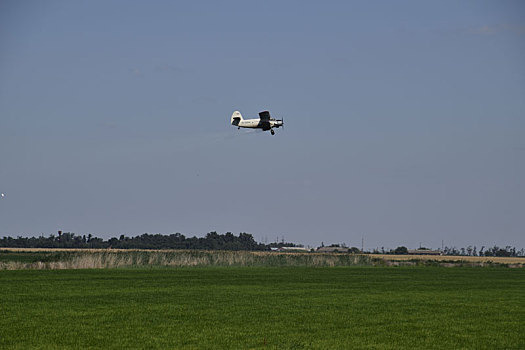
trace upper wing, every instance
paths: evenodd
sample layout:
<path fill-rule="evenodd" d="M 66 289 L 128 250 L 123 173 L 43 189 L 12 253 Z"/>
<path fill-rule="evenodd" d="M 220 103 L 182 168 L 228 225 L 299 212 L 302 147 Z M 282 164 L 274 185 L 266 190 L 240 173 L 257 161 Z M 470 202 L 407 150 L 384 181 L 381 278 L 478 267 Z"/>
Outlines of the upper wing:
<path fill-rule="evenodd" d="M 260 119 L 262 121 L 269 121 L 270 119 L 270 115 L 269 111 L 264 111 L 259 113 Z"/>

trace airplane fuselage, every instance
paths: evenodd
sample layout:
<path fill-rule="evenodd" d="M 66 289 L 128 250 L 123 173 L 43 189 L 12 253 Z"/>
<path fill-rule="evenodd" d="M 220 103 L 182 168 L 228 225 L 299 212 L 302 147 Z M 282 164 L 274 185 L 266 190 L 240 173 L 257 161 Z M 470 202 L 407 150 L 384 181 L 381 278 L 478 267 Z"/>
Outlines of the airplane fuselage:
<path fill-rule="evenodd" d="M 244 119 L 246 120 L 241 120 L 237 125 L 238 127 L 247 128 L 260 128 L 264 130 L 268 130 L 275 127 L 277 128 L 283 125 L 283 122 L 280 120 L 270 120 L 267 122 L 263 122 L 262 123 L 260 119 Z M 269 126 L 268 124 L 269 121 Z"/>

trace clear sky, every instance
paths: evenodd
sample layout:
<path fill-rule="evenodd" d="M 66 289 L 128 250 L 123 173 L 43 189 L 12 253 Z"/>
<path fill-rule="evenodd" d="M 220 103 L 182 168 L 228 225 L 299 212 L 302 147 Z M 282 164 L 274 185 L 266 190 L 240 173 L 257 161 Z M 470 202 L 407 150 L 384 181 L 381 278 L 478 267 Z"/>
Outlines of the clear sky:
<path fill-rule="evenodd" d="M 103 237 L 149 233 L 203 235 L 211 231 L 250 232 L 258 241 L 281 239 L 311 245 L 342 243 L 360 247 L 363 236 L 366 248 L 408 246 L 441 247 L 442 239 L 447 246 L 490 245 L 525 247 L 525 2 L 519 1 L 16 1 L 0 1 L 0 193 L 0 236 L 48 235 L 60 230 Z M 250 117 L 265 109 L 286 122 L 275 134 L 238 130 L 229 124 L 234 109 Z"/>

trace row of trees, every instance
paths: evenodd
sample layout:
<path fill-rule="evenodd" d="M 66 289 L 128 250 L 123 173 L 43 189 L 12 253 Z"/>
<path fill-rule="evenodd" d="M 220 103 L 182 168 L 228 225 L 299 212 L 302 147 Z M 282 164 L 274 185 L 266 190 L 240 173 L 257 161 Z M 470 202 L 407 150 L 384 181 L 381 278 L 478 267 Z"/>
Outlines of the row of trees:
<path fill-rule="evenodd" d="M 519 250 L 514 247 L 508 246 L 503 248 L 496 246 L 485 248 L 487 247 L 483 246 L 478 251 L 476 246 L 468 246 L 467 248 L 445 247 L 440 251 L 442 255 L 457 256 L 486 256 L 509 257 L 521 257 L 525 256 L 525 249 L 521 249 Z M 407 254 L 409 253 L 407 248 L 403 246 L 387 251 L 385 251 L 383 247 L 382 252 L 384 254 Z M 380 253 L 377 249 L 372 253 Z M 426 248 L 419 248 L 422 250 L 429 250 Z"/>
<path fill-rule="evenodd" d="M 256 242 L 252 235 L 247 233 L 241 233 L 237 236 L 230 232 L 223 234 L 219 234 L 216 232 L 210 232 L 204 237 L 187 237 L 182 234 L 178 233 L 168 235 L 154 234 L 150 234 L 146 233 L 142 235 L 134 237 L 129 237 L 122 235 L 118 238 L 112 238 L 105 240 L 101 238 L 95 237 L 90 234 L 81 236 L 69 232 L 63 233 L 59 231 L 58 236 L 54 235 L 35 237 L 16 237 L 18 238 L 6 237 L 0 238 L 0 247 L 19 248 L 90 248 L 139 249 L 193 249 L 216 250 L 270 250 L 271 247 L 280 246 L 295 246 L 294 244 L 286 242 L 266 244 Z"/>
<path fill-rule="evenodd" d="M 500 247 L 496 246 L 491 247 L 487 247 L 483 246 L 478 250 L 476 246 L 469 246 L 466 248 L 444 247 L 443 251 L 444 255 L 451 255 L 474 256 L 493 256 L 510 257 L 525 256 L 525 251 L 523 248 L 519 250 L 517 248 L 509 246 L 504 247 Z"/>
<path fill-rule="evenodd" d="M 179 233 L 167 235 L 155 234 L 145 234 L 133 237 L 123 235 L 105 240 L 91 235 L 78 235 L 69 232 L 63 233 L 59 230 L 58 235 L 31 237 L 0 237 L 0 247 L 11 248 L 90 248 L 105 249 L 109 248 L 122 249 L 192 249 L 215 250 L 239 250 L 268 251 L 272 248 L 301 246 L 293 243 L 282 242 L 265 244 L 256 242 L 252 235 L 247 233 L 241 233 L 237 236 L 229 232 L 222 235 L 212 231 L 204 237 L 187 237 Z M 467 248 L 445 247 L 440 251 L 442 255 L 467 256 L 486 256 L 519 257 L 525 256 L 525 252 L 523 248 L 519 250 L 512 246 L 501 247 L 495 246 L 487 248 L 483 246 L 478 250 L 476 246 L 468 246 Z M 408 248 L 401 246 L 395 249 L 385 250 L 385 248 L 375 249 L 370 253 L 393 254 L 408 254 Z M 349 248 L 343 244 L 340 250 L 355 253 L 361 253 L 359 249 L 355 247 Z M 339 245 L 332 245 L 329 247 L 339 247 Z"/>

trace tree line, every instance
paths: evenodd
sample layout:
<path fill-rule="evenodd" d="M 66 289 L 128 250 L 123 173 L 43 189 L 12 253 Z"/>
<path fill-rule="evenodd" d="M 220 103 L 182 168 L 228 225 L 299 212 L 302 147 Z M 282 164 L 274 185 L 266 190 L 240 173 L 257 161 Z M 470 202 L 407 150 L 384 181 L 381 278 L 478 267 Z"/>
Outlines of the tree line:
<path fill-rule="evenodd" d="M 495 245 L 492 247 L 487 247 L 483 246 L 478 250 L 476 246 L 469 246 L 466 248 L 444 247 L 443 251 L 444 255 L 450 255 L 473 256 L 487 256 L 510 257 L 514 257 L 525 256 L 525 251 L 522 247 L 519 251 L 517 248 L 509 246 L 503 247 L 499 247 Z"/>
<path fill-rule="evenodd" d="M 521 248 L 519 251 L 517 248 L 509 246 L 504 247 L 499 247 L 495 245 L 492 247 L 487 247 L 483 246 L 478 250 L 476 246 L 470 246 L 470 244 L 467 248 L 445 247 L 440 251 L 442 255 L 455 256 L 479 256 L 492 257 L 490 256 L 499 257 L 521 257 L 525 256 L 525 249 Z M 371 253 L 382 254 L 409 254 L 408 248 L 401 246 L 394 249 L 387 251 L 382 248 L 382 252 L 376 249 Z M 427 248 L 419 248 L 419 250 L 430 250 Z"/>
<path fill-rule="evenodd" d="M 23 237 L 19 236 L 15 238 L 7 236 L 0 238 L 0 247 L 7 248 L 65 248 L 88 249 L 186 249 L 215 250 L 237 250 L 268 251 L 273 248 L 288 247 L 300 247 L 301 245 L 283 241 L 266 244 L 257 242 L 251 234 L 247 233 L 234 234 L 230 232 L 223 234 L 215 232 L 210 232 L 203 237 L 187 237 L 180 233 L 176 233 L 168 235 L 146 233 L 133 237 L 122 235 L 118 238 L 114 237 L 106 240 L 92 235 L 78 235 L 74 233 L 58 231 L 58 235 L 54 235 L 34 237 Z M 479 249 L 475 246 L 469 246 L 465 248 L 445 247 L 439 251 L 442 255 L 459 256 L 486 256 L 509 257 L 525 257 L 525 250 L 509 246 L 501 247 L 496 246 L 490 247 L 483 246 Z M 408 250 L 404 245 L 393 249 L 375 249 L 362 253 L 383 254 L 409 254 Z M 343 243 L 341 251 L 346 251 L 352 253 L 361 253 L 361 250 L 355 247 L 349 248 Z M 333 248 L 340 246 L 332 244 Z"/>
<path fill-rule="evenodd" d="M 46 237 L 42 235 L 38 237 L 23 237 L 19 236 L 15 238 L 9 236 L 0 238 L 0 247 L 11 248 L 49 248 L 106 249 L 110 248 L 117 249 L 191 249 L 214 250 L 243 250 L 262 251 L 269 250 L 273 247 L 292 246 L 296 244 L 283 242 L 266 244 L 256 242 L 252 235 L 248 233 L 242 233 L 235 235 L 230 232 L 223 234 L 219 234 L 216 232 L 210 232 L 204 237 L 187 237 L 180 233 L 176 233 L 168 235 L 145 233 L 141 235 L 133 237 L 129 237 L 122 235 L 118 238 L 114 237 L 106 240 L 94 236 L 90 234 L 86 235 L 77 235 L 74 233 L 68 232 L 62 233 L 60 230 L 57 235 L 52 234 Z"/>

